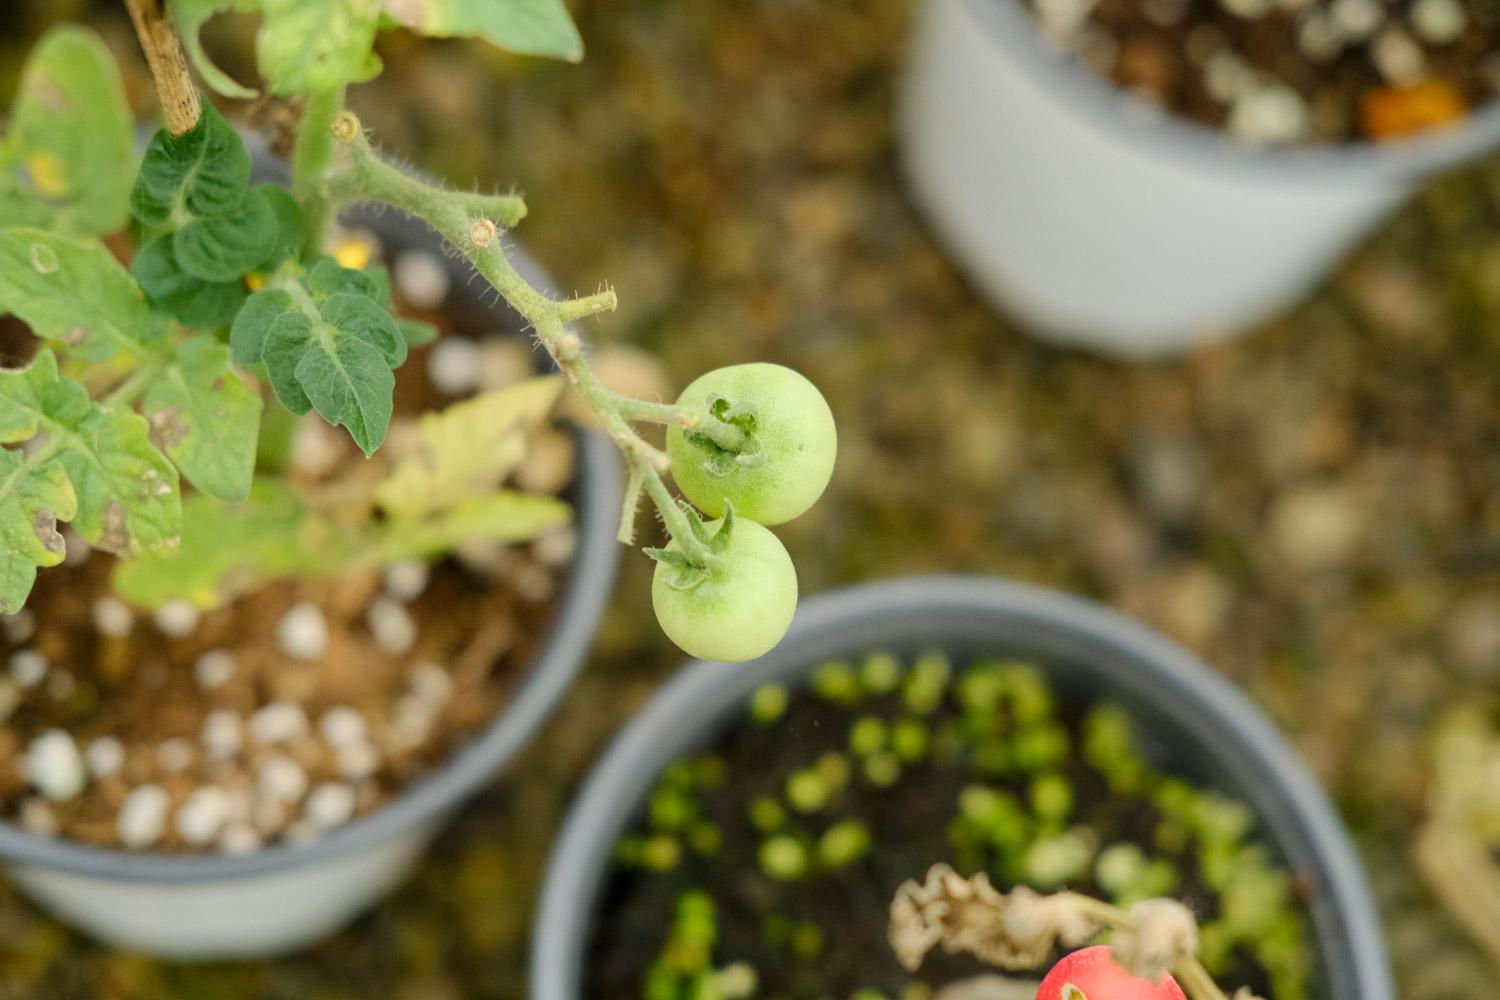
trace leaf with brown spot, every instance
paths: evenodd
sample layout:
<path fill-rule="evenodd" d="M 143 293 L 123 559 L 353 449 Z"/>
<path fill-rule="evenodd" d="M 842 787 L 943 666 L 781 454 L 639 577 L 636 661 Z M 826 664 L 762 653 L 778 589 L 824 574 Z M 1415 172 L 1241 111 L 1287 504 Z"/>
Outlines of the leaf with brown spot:
<path fill-rule="evenodd" d="M 64 558 L 65 542 L 56 527 L 59 520 L 70 520 L 76 514 L 77 500 L 63 467 L 56 461 L 30 459 L 18 450 L 0 449 L 0 543 L 0 612 L 12 613 L 22 606 L 34 583 L 37 568 L 56 565 Z"/>
<path fill-rule="evenodd" d="M 142 407 L 166 453 L 198 491 L 229 503 L 242 500 L 248 495 L 253 474 L 262 402 L 232 371 L 230 348 L 202 335 L 181 343 L 164 374 L 146 394 Z"/>

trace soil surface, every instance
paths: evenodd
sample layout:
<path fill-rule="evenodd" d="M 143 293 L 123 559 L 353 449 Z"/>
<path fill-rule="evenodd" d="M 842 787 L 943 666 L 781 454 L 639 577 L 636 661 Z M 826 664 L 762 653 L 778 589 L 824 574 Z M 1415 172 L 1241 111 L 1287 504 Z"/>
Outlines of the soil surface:
<path fill-rule="evenodd" d="M 384 75 L 350 90 L 353 107 L 387 150 L 427 171 L 482 189 L 523 191 L 531 213 L 515 232 L 566 292 L 616 288 L 621 310 L 583 325 L 601 356 L 626 343 L 661 356 L 669 394 L 714 366 L 764 359 L 797 368 L 824 389 L 840 427 L 840 457 L 827 495 L 806 515 L 780 528 L 807 595 L 859 580 L 916 572 L 974 572 L 1017 578 L 1095 597 L 1175 637 L 1244 689 L 1294 741 L 1347 820 L 1374 883 L 1402 1000 L 1492 1000 L 1497 973 L 1420 880 L 1408 853 L 1426 805 L 1429 734 L 1451 709 L 1493 697 L 1500 680 L 1500 167 L 1495 155 L 1428 184 L 1299 306 L 1240 337 L 1173 361 L 1131 366 L 1032 340 L 962 279 L 909 201 L 897 164 L 892 111 L 914 0 L 835 4 L 799 0 L 569 0 L 588 50 L 576 66 L 392 34 L 382 44 Z M 0 996 L 10 1000 L 240 1000 L 511 1000 L 524 995 L 530 915 L 546 858 L 570 796 L 607 740 L 684 658 L 662 638 L 650 614 L 650 560 L 625 553 L 615 597 L 588 665 L 556 715 L 505 776 L 467 808 L 402 890 L 330 942 L 275 961 L 180 966 L 109 951 L 50 920 L 9 887 L 0 887 Z M 0 4 L 0 104 L 8 103 L 23 51 L 54 20 L 83 18 L 107 33 L 140 118 L 155 105 L 126 16 L 113 0 L 14 0 Z M 203 32 L 221 65 L 248 80 L 253 24 L 232 18 Z"/>

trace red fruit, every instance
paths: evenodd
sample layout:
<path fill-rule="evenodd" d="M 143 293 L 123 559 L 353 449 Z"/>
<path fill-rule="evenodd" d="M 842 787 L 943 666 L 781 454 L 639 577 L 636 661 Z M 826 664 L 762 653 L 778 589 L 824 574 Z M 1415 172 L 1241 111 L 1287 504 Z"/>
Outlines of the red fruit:
<path fill-rule="evenodd" d="M 1036 995 L 1036 1000 L 1186 1000 L 1183 991 L 1170 975 L 1164 975 L 1159 983 L 1132 977 L 1114 961 L 1109 946 L 1094 946 L 1072 952 L 1057 963 L 1044 978 Z M 1069 992 L 1070 985 L 1076 993 Z"/>

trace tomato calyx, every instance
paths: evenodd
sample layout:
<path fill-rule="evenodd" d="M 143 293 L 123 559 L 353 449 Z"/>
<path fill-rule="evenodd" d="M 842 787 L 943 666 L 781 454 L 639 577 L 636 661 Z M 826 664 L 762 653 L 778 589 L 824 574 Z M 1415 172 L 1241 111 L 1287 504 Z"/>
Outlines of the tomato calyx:
<path fill-rule="evenodd" d="M 700 450 L 707 456 L 700 465 L 704 471 L 715 477 L 724 477 L 739 468 L 748 469 L 761 468 L 765 460 L 755 438 L 758 414 L 756 406 L 747 402 L 732 404 L 722 395 L 715 393 L 707 397 L 708 418 L 738 430 L 749 447 L 738 449 L 727 448 L 703 429 L 684 430 L 684 440 Z"/>
<path fill-rule="evenodd" d="M 716 528 L 711 532 L 694 507 L 680 499 L 676 502 L 685 515 L 687 523 L 694 537 L 708 554 L 707 561 L 695 561 L 691 555 L 679 548 L 643 548 L 643 552 L 652 559 L 676 570 L 676 575 L 667 581 L 667 586 L 675 590 L 688 591 L 709 579 L 722 567 L 722 560 L 715 558 L 726 551 L 732 539 L 735 520 L 733 505 L 725 498 L 726 512 Z"/>

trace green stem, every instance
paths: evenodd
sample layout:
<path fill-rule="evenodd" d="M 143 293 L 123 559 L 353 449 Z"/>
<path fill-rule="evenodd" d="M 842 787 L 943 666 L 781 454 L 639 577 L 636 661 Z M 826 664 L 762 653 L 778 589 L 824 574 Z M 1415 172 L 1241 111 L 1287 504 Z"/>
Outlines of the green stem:
<path fill-rule="evenodd" d="M 319 253 L 332 203 L 325 185 L 327 172 L 333 160 L 334 138 L 329 128 L 334 116 L 344 107 L 345 87 L 339 87 L 331 90 L 314 92 L 309 95 L 292 156 L 293 181 L 292 189 L 303 210 L 306 227 L 304 255 Z"/>
<path fill-rule="evenodd" d="M 696 565 L 711 569 L 721 562 L 697 537 L 687 519 L 688 515 L 679 507 L 654 468 L 645 465 L 643 472 L 645 489 L 657 507 L 669 536 L 677 542 L 680 550 Z"/>
<path fill-rule="evenodd" d="M 752 443 L 748 435 L 737 426 L 714 417 L 705 406 L 656 403 L 610 392 L 608 402 L 628 420 L 639 420 L 661 424 L 670 424 L 702 434 L 726 451 L 742 453 L 752 450 Z"/>
<path fill-rule="evenodd" d="M 1169 970 L 1188 997 L 1194 1000 L 1229 1000 L 1226 995 L 1204 968 L 1195 956 L 1189 955 L 1174 963 Z M 1063 893 L 1084 914 L 1114 929 L 1133 932 L 1137 929 L 1134 921 L 1127 912 L 1111 904 L 1087 895 L 1076 893 Z"/>

